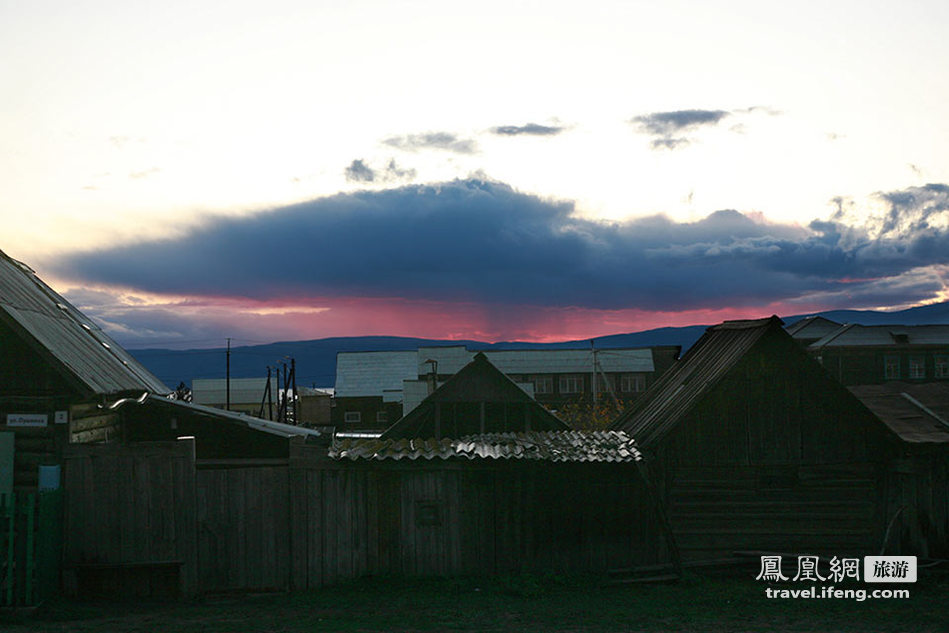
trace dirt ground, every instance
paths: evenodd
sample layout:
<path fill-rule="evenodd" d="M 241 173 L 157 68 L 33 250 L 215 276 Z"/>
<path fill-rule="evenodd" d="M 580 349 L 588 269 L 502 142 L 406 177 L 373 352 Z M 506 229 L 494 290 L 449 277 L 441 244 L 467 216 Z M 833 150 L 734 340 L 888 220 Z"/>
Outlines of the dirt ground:
<path fill-rule="evenodd" d="M 768 585 L 749 576 L 716 578 L 692 575 L 674 584 L 607 586 L 600 577 L 571 578 L 525 575 L 489 579 L 440 579 L 421 581 L 376 578 L 306 593 L 210 596 L 179 602 L 94 601 L 54 600 L 32 613 L 5 613 L 0 616 L 0 629 L 11 633 L 116 632 L 249 632 L 358 631 L 516 631 L 526 633 L 617 631 L 772 631 L 783 632 L 878 631 L 949 632 L 949 577 L 928 577 L 911 586 L 909 599 L 770 599 L 764 594 Z"/>

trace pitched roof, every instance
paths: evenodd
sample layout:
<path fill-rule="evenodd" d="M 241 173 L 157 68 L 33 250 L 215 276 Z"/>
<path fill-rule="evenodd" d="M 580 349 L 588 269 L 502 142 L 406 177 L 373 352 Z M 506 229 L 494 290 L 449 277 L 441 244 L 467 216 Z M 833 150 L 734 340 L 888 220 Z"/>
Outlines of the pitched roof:
<path fill-rule="evenodd" d="M 172 391 L 103 332 L 98 326 L 42 281 L 31 268 L 0 251 L 0 319 L 17 332 L 40 353 L 44 355 L 69 379 L 83 390 L 95 395 L 102 395 L 133 391 L 167 393 Z"/>
<path fill-rule="evenodd" d="M 838 330 L 843 324 L 825 318 L 819 315 L 813 315 L 805 317 L 786 327 L 786 331 L 796 340 L 803 339 L 812 339 L 816 340 Z"/>
<path fill-rule="evenodd" d="M 239 413 L 151 394 L 145 394 L 137 398 L 125 398 L 112 403 L 109 408 L 113 410 L 117 410 L 135 405 L 158 407 L 173 412 L 178 412 L 212 420 L 224 424 L 246 428 L 285 438 L 296 436 L 318 436 L 323 435 L 317 430 L 271 421 Z"/>
<path fill-rule="evenodd" d="M 718 383 L 767 332 L 779 331 L 784 334 L 782 321 L 776 316 L 754 320 L 729 321 L 710 327 L 679 361 L 671 367 L 625 412 L 612 424 L 611 428 L 624 431 L 635 439 L 642 446 L 648 446 L 660 439 L 679 422 L 695 403 Z"/>
<path fill-rule="evenodd" d="M 526 405 L 532 430 L 565 430 L 569 427 L 532 398 L 507 376 L 495 367 L 483 353 L 478 353 L 473 361 L 456 373 L 411 411 L 385 431 L 382 438 L 417 437 L 435 437 L 438 433 L 435 423 L 436 403 L 513 403 Z M 465 419 L 460 421 L 464 427 L 477 429 L 481 421 Z"/>
<path fill-rule="evenodd" d="M 809 349 L 813 350 L 830 347 L 875 346 L 891 346 L 895 344 L 924 345 L 949 345 L 949 325 L 878 325 L 868 326 L 856 324 L 848 324 L 840 327 L 810 345 Z"/>
<path fill-rule="evenodd" d="M 530 432 L 470 435 L 456 439 L 444 438 L 440 440 L 430 439 L 346 439 L 334 441 L 329 454 L 331 458 L 356 460 L 445 459 L 460 458 L 472 460 L 476 459 L 533 460 L 556 462 L 631 462 L 642 460 L 641 455 L 633 440 L 624 433 L 616 431 L 585 432 L 581 431 L 534 431 Z"/>
<path fill-rule="evenodd" d="M 915 384 L 899 382 L 888 382 L 883 384 L 851 386 L 847 388 L 892 431 L 906 442 L 917 444 L 949 444 L 949 383 L 927 383 Z"/>
<path fill-rule="evenodd" d="M 438 374 L 453 374 L 472 361 L 477 353 L 484 353 L 495 367 L 505 374 L 584 373 L 593 372 L 594 349 L 538 349 L 470 351 L 461 346 L 433 347 L 418 348 L 418 375 L 424 375 L 432 370 L 427 361 L 434 360 L 438 363 Z M 654 372 L 653 348 L 607 348 L 596 350 L 595 359 L 601 372 Z"/>
<path fill-rule="evenodd" d="M 381 396 L 385 390 L 402 390 L 402 380 L 417 378 L 417 351 L 407 351 L 359 352 L 342 352 L 337 354 L 335 393 L 336 397 Z"/>

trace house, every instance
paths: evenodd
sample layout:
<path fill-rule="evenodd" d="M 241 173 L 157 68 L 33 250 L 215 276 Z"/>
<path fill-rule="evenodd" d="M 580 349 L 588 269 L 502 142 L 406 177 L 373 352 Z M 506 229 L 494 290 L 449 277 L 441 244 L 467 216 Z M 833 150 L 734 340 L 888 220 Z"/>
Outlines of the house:
<path fill-rule="evenodd" d="M 484 353 L 477 353 L 473 359 L 423 400 L 420 404 L 381 434 L 383 439 L 406 438 L 432 438 L 439 440 L 444 437 L 456 438 L 473 434 L 568 430 L 568 426 L 542 406 L 506 375 L 496 368 Z"/>
<path fill-rule="evenodd" d="M 635 439 L 654 470 L 683 559 L 701 560 L 726 557 L 738 549 L 840 555 L 879 552 L 887 519 L 880 499 L 883 470 L 892 445 L 889 431 L 849 391 L 832 378 L 785 331 L 779 318 L 726 322 L 709 328 L 694 346 L 612 425 Z"/>
<path fill-rule="evenodd" d="M 276 410 L 279 403 L 279 392 L 278 379 L 274 376 L 269 378 L 269 392 L 268 388 L 268 378 L 262 376 L 254 378 L 205 379 L 196 378 L 192 380 L 192 401 L 197 404 L 244 413 L 260 418 L 272 420 L 276 418 Z"/>
<path fill-rule="evenodd" d="M 884 325 L 866 326 L 848 323 L 839 327 L 808 345 L 806 350 L 821 363 L 829 373 L 845 385 L 859 385 L 876 384 L 894 380 L 914 382 L 939 381 L 949 381 L 949 325 Z"/>
<path fill-rule="evenodd" d="M 102 402 L 144 393 L 167 394 L 170 390 L 109 337 L 94 323 L 42 281 L 31 268 L 0 251 L 0 345 L 3 361 L 0 365 L 0 430 L 14 433 L 14 488 L 21 491 L 34 491 L 38 483 L 38 466 L 58 464 L 61 451 L 72 435 L 88 428 L 84 418 Z"/>
<path fill-rule="evenodd" d="M 661 346 L 652 348 L 483 350 L 492 364 L 545 406 L 556 411 L 567 405 L 587 405 L 599 402 L 618 402 L 620 406 L 632 402 L 677 358 L 680 348 L 676 346 Z M 421 347 L 414 351 L 378 352 L 342 352 L 337 355 L 336 394 L 333 421 L 341 430 L 384 429 L 395 420 L 409 413 L 436 388 L 469 363 L 477 353 L 464 346 L 443 346 L 439 347 Z"/>
<path fill-rule="evenodd" d="M 109 337 L 98 326 L 42 281 L 30 267 L 0 252 L 0 348 L 4 356 L 0 368 L 0 430 L 14 433 L 14 486 L 16 491 L 31 492 L 39 484 L 39 466 L 59 465 L 64 447 L 70 443 L 170 439 L 188 435 L 195 436 L 198 454 L 221 456 L 234 446 L 242 456 L 250 450 L 287 455 L 288 437 L 317 433 L 283 425 L 264 424 L 242 416 L 165 398 L 172 391 Z"/>
<path fill-rule="evenodd" d="M 949 382 L 911 383 L 893 381 L 880 384 L 850 386 L 849 390 L 890 430 L 895 439 L 895 451 L 886 468 L 885 491 L 887 521 L 884 546 L 887 553 L 898 554 L 904 553 L 939 559 L 949 558 L 949 444 Z"/>

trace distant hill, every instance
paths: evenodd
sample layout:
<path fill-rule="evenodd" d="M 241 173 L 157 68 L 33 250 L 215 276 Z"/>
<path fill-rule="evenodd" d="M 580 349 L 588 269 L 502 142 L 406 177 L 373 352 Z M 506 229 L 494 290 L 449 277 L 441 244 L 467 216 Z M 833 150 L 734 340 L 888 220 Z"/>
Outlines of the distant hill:
<path fill-rule="evenodd" d="M 368 336 L 364 337 L 342 337 L 235 347 L 231 351 L 231 375 L 236 378 L 265 376 L 267 366 L 276 367 L 293 357 L 296 361 L 298 385 L 328 387 L 335 383 L 336 354 L 341 351 L 380 351 L 413 350 L 420 346 L 464 345 L 473 350 L 500 349 L 555 349 L 586 348 L 590 346 L 589 339 L 553 343 L 509 342 L 490 343 L 468 340 L 454 341 L 405 337 Z M 128 350 L 131 354 L 171 388 L 183 381 L 190 385 L 193 378 L 224 378 L 226 362 L 224 348 L 190 350 L 140 349 Z M 934 324 L 949 324 L 949 301 L 895 312 L 842 310 L 814 313 L 838 322 L 868 325 L 898 324 L 907 325 Z M 684 327 L 667 327 L 639 332 L 598 337 L 594 341 L 597 348 L 641 347 L 663 345 L 680 345 L 685 352 L 702 334 L 708 325 L 697 325 Z M 788 325 L 808 315 L 796 315 L 783 318 Z"/>

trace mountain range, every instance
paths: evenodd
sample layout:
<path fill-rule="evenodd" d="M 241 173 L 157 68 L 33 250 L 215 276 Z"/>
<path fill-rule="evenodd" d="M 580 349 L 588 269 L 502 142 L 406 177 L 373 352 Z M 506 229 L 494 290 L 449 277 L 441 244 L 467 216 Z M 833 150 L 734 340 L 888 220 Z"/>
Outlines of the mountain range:
<path fill-rule="evenodd" d="M 234 347 L 230 351 L 230 371 L 233 378 L 265 376 L 268 368 L 289 366 L 291 358 L 295 360 L 298 386 L 333 387 L 335 380 L 336 356 L 337 352 L 413 350 L 420 346 L 464 345 L 473 350 L 504 349 L 549 349 L 586 348 L 591 345 L 590 339 L 548 343 L 537 343 L 513 341 L 491 343 L 469 340 L 445 340 L 382 336 L 341 337 Z M 224 378 L 226 373 L 227 355 L 225 348 L 181 350 L 147 348 L 127 350 L 171 388 L 183 382 L 189 386 L 194 378 Z M 949 301 L 899 311 L 839 310 L 814 313 L 834 321 L 867 325 L 894 325 L 949 324 Z M 680 345 L 684 352 L 699 338 L 708 326 L 697 325 L 682 327 L 667 327 L 638 332 L 598 337 L 592 341 L 597 348 L 643 347 L 663 345 Z M 809 314 L 784 317 L 785 324 L 790 325 Z"/>

